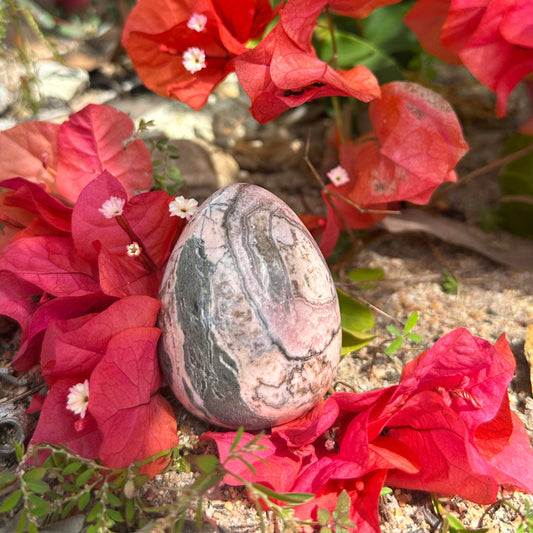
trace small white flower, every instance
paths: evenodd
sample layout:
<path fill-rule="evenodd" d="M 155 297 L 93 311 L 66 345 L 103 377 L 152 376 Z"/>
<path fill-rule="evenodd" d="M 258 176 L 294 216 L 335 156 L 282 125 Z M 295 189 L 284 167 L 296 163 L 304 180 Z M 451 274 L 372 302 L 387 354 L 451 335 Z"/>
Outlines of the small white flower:
<path fill-rule="evenodd" d="M 189 19 L 187 23 L 188 28 L 197 32 L 200 32 L 204 30 L 207 22 L 207 18 L 205 15 L 201 14 L 194 13 Z"/>
<path fill-rule="evenodd" d="M 89 382 L 87 378 L 83 383 L 79 383 L 69 388 L 69 393 L 67 399 L 67 408 L 76 414 L 79 414 L 82 419 L 85 417 L 87 409 L 89 397 Z"/>
<path fill-rule="evenodd" d="M 189 220 L 194 213 L 196 212 L 198 204 L 197 200 L 193 199 L 186 199 L 181 195 L 170 202 L 169 207 L 170 216 L 177 216 Z"/>
<path fill-rule="evenodd" d="M 182 62 L 186 70 L 191 73 L 195 73 L 201 70 L 206 67 L 206 58 L 204 50 L 197 47 L 189 47 L 183 54 L 182 58 Z"/>
<path fill-rule="evenodd" d="M 106 218 L 113 218 L 122 215 L 125 202 L 126 200 L 113 196 L 104 202 L 102 206 L 99 210 Z"/>
<path fill-rule="evenodd" d="M 350 180 L 349 176 L 347 171 L 340 165 L 330 170 L 327 174 L 328 177 L 335 186 L 343 185 L 349 182 Z"/>
<path fill-rule="evenodd" d="M 138 243 L 136 242 L 132 242 L 132 243 L 126 246 L 127 251 L 127 255 L 131 257 L 136 257 L 140 255 L 142 251 L 142 250 Z"/>

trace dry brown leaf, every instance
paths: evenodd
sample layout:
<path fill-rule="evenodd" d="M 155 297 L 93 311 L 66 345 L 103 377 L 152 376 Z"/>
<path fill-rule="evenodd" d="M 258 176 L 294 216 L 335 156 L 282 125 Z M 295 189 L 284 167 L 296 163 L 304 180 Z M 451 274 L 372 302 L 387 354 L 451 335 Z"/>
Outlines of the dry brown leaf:
<path fill-rule="evenodd" d="M 409 208 L 404 210 L 398 215 L 389 215 L 379 224 L 391 233 L 423 232 L 437 237 L 445 242 L 470 249 L 498 263 L 520 270 L 533 270 L 533 241 L 507 234 L 498 234 L 486 233 L 475 227 L 440 215 L 433 214 L 421 209 Z"/>

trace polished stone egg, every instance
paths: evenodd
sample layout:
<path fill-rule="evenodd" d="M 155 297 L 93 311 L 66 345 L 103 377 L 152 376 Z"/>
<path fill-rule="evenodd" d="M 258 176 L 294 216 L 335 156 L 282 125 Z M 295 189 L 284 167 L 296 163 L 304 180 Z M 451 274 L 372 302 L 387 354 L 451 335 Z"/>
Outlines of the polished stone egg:
<path fill-rule="evenodd" d="M 162 331 L 159 353 L 162 370 L 174 393 L 187 410 L 203 420 L 227 428 L 263 429 L 286 422 L 304 414 L 320 400 L 331 384 L 340 358 L 341 338 L 340 313 L 336 290 L 329 270 L 314 240 L 295 213 L 275 195 L 258 186 L 247 184 L 234 184 L 219 190 L 203 203 L 184 229 L 170 257 L 161 285 L 159 297 L 163 303 L 158 324 Z"/>

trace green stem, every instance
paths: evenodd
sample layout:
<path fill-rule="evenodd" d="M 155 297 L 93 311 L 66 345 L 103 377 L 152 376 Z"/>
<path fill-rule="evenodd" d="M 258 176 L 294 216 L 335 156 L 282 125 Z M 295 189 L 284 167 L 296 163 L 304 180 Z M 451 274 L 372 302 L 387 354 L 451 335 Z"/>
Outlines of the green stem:
<path fill-rule="evenodd" d="M 338 49 L 336 41 L 335 30 L 333 22 L 328 7 L 326 7 L 325 12 L 329 31 L 331 36 L 332 48 L 332 55 L 329 61 L 331 67 L 336 70 L 338 69 Z M 340 135 L 341 144 L 345 144 L 346 141 L 345 136 L 340 104 L 338 96 L 332 96 L 331 99 L 333 107 L 335 122 Z"/>

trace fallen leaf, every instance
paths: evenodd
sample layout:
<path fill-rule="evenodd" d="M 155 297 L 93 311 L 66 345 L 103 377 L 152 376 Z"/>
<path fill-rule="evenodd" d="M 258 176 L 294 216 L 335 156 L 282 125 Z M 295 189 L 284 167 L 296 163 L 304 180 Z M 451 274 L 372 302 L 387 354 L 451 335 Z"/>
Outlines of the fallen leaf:
<path fill-rule="evenodd" d="M 423 232 L 434 236 L 448 243 L 464 247 L 474 251 L 498 263 L 520 270 L 533 270 L 533 242 L 506 233 L 502 239 L 502 235 L 491 235 L 466 224 L 440 215 L 436 215 L 420 209 L 406 208 L 398 215 L 389 215 L 378 224 L 391 233 Z"/>

